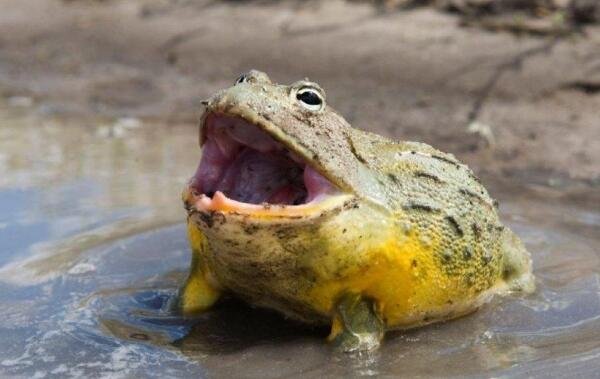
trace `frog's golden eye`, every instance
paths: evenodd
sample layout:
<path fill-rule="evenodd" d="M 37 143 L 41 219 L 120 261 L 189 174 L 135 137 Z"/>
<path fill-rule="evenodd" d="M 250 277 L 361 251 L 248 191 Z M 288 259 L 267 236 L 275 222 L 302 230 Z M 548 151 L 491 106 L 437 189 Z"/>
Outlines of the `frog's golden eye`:
<path fill-rule="evenodd" d="M 304 87 L 299 89 L 296 93 L 296 98 L 300 103 L 304 107 L 312 111 L 319 111 L 323 109 L 325 105 L 324 99 L 320 92 L 316 89 L 311 87 Z"/>

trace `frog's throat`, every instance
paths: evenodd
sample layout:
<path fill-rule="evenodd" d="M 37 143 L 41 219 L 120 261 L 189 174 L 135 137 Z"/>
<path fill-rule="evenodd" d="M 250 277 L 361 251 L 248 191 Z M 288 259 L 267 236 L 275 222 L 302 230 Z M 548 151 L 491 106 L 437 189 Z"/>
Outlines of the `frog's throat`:
<path fill-rule="evenodd" d="M 302 158 L 306 155 L 270 133 L 269 129 L 248 120 L 247 118 L 230 113 L 207 111 L 202 119 L 201 132 L 202 158 L 194 176 L 191 180 L 183 195 L 184 202 L 188 210 L 204 212 L 213 212 L 217 211 L 251 215 L 266 214 L 285 216 L 301 216 L 314 215 L 328 209 L 341 206 L 352 196 L 345 193 L 314 168 L 310 161 Z"/>

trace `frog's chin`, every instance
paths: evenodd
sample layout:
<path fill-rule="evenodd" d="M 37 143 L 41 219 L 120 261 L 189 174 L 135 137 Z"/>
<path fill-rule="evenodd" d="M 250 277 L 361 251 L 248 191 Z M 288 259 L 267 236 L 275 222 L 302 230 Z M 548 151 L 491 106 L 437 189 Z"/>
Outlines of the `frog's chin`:
<path fill-rule="evenodd" d="M 201 212 L 222 212 L 257 215 L 302 216 L 316 214 L 325 209 L 339 206 L 353 196 L 344 193 L 303 159 L 255 125 L 240 117 L 219 113 L 209 113 L 204 117 L 202 159 L 184 194 L 186 208 Z"/>

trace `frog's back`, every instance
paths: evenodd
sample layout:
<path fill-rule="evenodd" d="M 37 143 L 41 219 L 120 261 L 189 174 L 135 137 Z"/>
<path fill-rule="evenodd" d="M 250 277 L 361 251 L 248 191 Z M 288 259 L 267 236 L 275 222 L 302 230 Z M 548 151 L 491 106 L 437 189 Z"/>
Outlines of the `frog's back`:
<path fill-rule="evenodd" d="M 352 140 L 355 154 L 376 177 L 387 206 L 398 222 L 413 230 L 423 244 L 431 246 L 429 251 L 435 264 L 452 283 L 460 282 L 466 297 L 507 288 L 529 291 L 533 289 L 529 254 L 515 235 L 501 223 L 497 213 L 497 202 L 493 200 L 470 168 L 460 162 L 451 154 L 444 153 L 424 143 L 410 142 L 396 142 L 375 134 L 355 131 Z"/>

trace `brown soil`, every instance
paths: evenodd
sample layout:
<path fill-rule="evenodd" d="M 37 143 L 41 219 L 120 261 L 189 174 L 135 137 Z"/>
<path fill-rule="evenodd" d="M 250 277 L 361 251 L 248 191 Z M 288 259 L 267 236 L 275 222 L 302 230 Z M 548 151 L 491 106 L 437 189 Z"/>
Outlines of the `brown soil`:
<path fill-rule="evenodd" d="M 374 131 L 396 138 L 423 141 L 457 155 L 486 178 L 558 188 L 576 198 L 581 192 L 595 193 L 600 186 L 600 27 L 588 26 L 583 33 L 545 37 L 497 32 L 462 26 L 459 18 L 428 8 L 389 12 L 363 3 L 336 1 L 274 2 L 161 0 L 95 1 L 5 0 L 0 13 L 0 95 L 17 103 L 20 96 L 34 98 L 34 111 L 45 117 L 132 117 L 193 125 L 199 113 L 201 100 L 222 87 L 230 85 L 239 74 L 252 68 L 263 70 L 280 83 L 307 77 L 318 82 L 327 90 L 328 102 L 357 127 Z"/>

